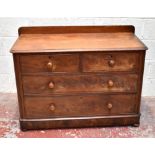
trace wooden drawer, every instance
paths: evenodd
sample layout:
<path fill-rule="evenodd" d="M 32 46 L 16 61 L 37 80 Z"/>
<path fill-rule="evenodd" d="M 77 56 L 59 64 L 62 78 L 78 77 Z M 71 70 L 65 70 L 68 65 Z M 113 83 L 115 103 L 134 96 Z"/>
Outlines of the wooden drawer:
<path fill-rule="evenodd" d="M 42 76 L 23 76 L 23 83 L 24 93 L 27 94 L 37 94 L 44 95 L 58 93 L 76 93 L 85 92 L 89 93 L 90 92 L 103 92 L 107 93 L 116 92 L 136 92 L 137 90 L 137 82 L 138 76 L 135 74 L 128 74 L 122 75 L 124 74 L 116 75 L 111 75 L 95 74 L 92 74 L 88 75 L 62 75 Z"/>
<path fill-rule="evenodd" d="M 134 53 L 130 52 L 126 53 L 122 52 L 123 53 L 94 53 L 88 54 L 90 53 L 84 54 L 83 55 L 83 60 L 82 58 L 83 70 L 85 72 L 100 72 L 105 71 L 103 72 L 120 71 L 137 71 L 138 69 L 139 55 L 138 53 Z"/>
<path fill-rule="evenodd" d="M 32 55 L 24 55 L 20 56 L 21 69 L 22 73 L 30 73 L 47 72 L 77 72 L 79 69 L 79 55 L 77 54 L 60 54 L 42 55 L 36 55 L 30 54 Z"/>
<path fill-rule="evenodd" d="M 82 96 L 78 95 L 76 96 L 72 95 L 74 96 L 63 96 L 43 97 L 25 97 L 24 104 L 25 114 L 25 118 L 41 118 L 60 117 L 81 116 L 87 116 L 112 115 L 131 114 L 135 113 L 136 105 L 136 96 L 134 95 L 90 95 Z"/>

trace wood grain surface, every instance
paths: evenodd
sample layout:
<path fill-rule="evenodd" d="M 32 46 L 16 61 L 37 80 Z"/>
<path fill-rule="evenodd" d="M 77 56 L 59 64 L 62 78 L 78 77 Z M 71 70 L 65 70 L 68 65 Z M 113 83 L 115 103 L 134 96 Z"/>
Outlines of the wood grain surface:
<path fill-rule="evenodd" d="M 134 74 L 120 75 L 112 75 L 114 76 L 109 75 L 97 74 L 93 74 L 91 75 L 62 75 L 42 76 L 23 76 L 23 89 L 25 94 L 33 94 L 46 95 L 50 95 L 59 93 L 64 94 L 77 93 L 93 93 L 98 92 L 102 93 L 123 92 L 137 92 L 137 90 L 138 76 Z M 113 83 L 113 86 L 110 86 L 109 83 L 110 79 Z M 50 88 L 49 85 L 52 81 L 53 85 L 53 88 Z"/>
<path fill-rule="evenodd" d="M 96 95 L 87 95 L 83 96 L 79 95 L 57 96 L 47 97 L 41 98 L 43 97 L 25 97 L 25 118 L 38 118 L 36 119 L 43 118 L 64 117 L 70 117 L 95 116 L 118 115 L 129 114 L 133 114 L 137 111 L 135 111 L 136 103 L 136 95 L 107 95 L 99 94 L 101 95 L 94 94 Z M 108 104 L 112 104 L 112 109 L 108 108 Z M 53 110 L 50 106 L 54 106 Z"/>
<path fill-rule="evenodd" d="M 11 52 L 16 53 L 27 53 L 48 52 L 58 52 L 81 51 L 79 52 L 88 51 L 108 51 L 115 50 L 113 51 L 124 50 L 146 50 L 147 48 L 134 34 L 131 30 L 132 28 L 129 26 L 121 27 L 123 26 L 115 26 L 110 29 L 106 27 L 90 27 L 90 28 L 86 26 L 82 28 L 78 27 L 74 28 L 74 29 L 78 30 L 79 34 L 75 31 L 70 31 L 73 29 L 72 27 L 68 27 L 65 29 L 67 29 L 69 33 L 61 33 L 65 28 L 57 30 L 57 28 L 52 27 L 48 29 L 44 28 L 43 27 L 41 32 L 35 33 L 30 33 L 36 28 L 28 28 L 28 30 L 25 28 L 20 30 L 20 35 L 13 47 L 12 46 Z M 31 31 L 28 33 L 24 33 L 24 31 Z M 43 29 L 47 32 L 43 34 Z M 80 30 L 83 32 L 81 33 L 79 32 Z M 88 31 L 90 32 L 92 33 L 88 33 Z M 56 32 L 53 31 L 55 30 Z"/>

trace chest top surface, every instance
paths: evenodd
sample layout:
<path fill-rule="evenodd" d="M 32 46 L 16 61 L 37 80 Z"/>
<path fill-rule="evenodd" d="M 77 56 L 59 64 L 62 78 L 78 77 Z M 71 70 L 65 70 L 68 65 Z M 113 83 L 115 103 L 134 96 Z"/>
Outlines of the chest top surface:
<path fill-rule="evenodd" d="M 136 50 L 147 50 L 147 48 L 137 37 L 134 33 L 134 27 L 132 26 L 52 26 L 48 27 L 23 27 L 19 28 L 19 36 L 17 40 L 13 46 L 11 50 L 12 53 L 34 53 L 41 52 L 39 53 L 52 52 L 73 52 L 96 51 L 118 51 L 129 50 L 127 51 Z"/>

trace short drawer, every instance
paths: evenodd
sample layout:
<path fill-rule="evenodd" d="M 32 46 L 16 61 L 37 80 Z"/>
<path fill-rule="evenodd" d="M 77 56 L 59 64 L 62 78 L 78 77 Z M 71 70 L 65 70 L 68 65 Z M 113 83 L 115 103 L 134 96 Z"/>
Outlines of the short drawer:
<path fill-rule="evenodd" d="M 78 72 L 79 68 L 79 55 L 77 54 L 59 54 L 41 55 L 43 54 L 37 55 L 32 55 L 34 54 L 29 55 L 25 54 L 27 55 L 21 55 L 20 57 L 21 69 L 22 73 L 32 73 L 49 72 Z"/>
<path fill-rule="evenodd" d="M 137 71 L 138 69 L 139 55 L 138 53 L 134 53 L 130 52 L 126 53 L 122 52 L 122 53 L 117 52 L 115 53 L 91 53 L 83 54 L 82 61 L 83 67 L 82 67 L 84 72 L 102 72 L 121 71 Z"/>
<path fill-rule="evenodd" d="M 89 75 L 61 75 L 41 76 L 23 76 L 23 85 L 24 93 L 27 94 L 34 94 L 43 95 L 59 93 L 81 93 L 86 92 L 84 93 L 95 92 L 103 92 L 107 93 L 116 92 L 136 92 L 137 90 L 137 83 L 138 75 L 134 74 L 122 75 L 124 74 L 118 75 L 111 75 L 95 74 L 91 74 Z"/>
<path fill-rule="evenodd" d="M 25 97 L 24 102 L 25 118 L 42 118 L 63 117 L 67 117 L 82 116 L 86 116 L 115 115 L 119 115 L 136 113 L 135 108 L 136 110 L 136 96 L 134 95 L 89 95 L 83 96 L 79 95 L 75 96 L 74 95 L 70 96 L 63 96 L 43 97 Z"/>

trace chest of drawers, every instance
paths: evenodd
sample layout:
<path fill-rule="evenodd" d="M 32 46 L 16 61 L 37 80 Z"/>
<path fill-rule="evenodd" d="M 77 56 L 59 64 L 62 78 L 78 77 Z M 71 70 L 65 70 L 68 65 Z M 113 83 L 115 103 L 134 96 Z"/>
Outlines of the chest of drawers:
<path fill-rule="evenodd" d="M 37 129 L 64 128 L 83 127 L 111 126 L 128 125 L 138 126 L 140 118 L 140 105 L 143 73 L 146 47 L 135 35 L 133 26 L 54 26 L 50 27 L 21 27 L 19 30 L 19 36 L 11 50 L 13 54 L 16 78 L 20 115 L 20 124 L 22 130 Z"/>

